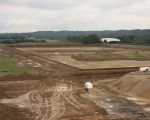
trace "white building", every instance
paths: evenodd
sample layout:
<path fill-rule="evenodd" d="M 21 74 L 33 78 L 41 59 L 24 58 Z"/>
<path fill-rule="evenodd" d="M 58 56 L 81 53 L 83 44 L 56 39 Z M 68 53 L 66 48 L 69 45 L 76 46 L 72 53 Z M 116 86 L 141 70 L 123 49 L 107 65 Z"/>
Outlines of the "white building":
<path fill-rule="evenodd" d="M 111 43 L 114 42 L 112 43 L 116 42 L 120 42 L 121 40 L 120 39 L 112 38 L 102 38 L 101 41 L 107 43 Z"/>
<path fill-rule="evenodd" d="M 140 72 L 149 72 L 150 71 L 150 67 L 140 67 Z"/>

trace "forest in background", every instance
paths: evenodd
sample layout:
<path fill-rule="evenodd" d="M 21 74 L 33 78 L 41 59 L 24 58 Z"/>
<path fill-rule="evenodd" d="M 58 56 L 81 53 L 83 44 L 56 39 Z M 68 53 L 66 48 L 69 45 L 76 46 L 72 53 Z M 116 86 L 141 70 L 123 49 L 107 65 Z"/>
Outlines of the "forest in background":
<path fill-rule="evenodd" d="M 9 44 L 24 42 L 45 42 L 50 41 L 57 40 L 69 43 L 70 42 L 85 44 L 93 44 L 102 42 L 100 40 L 100 39 L 106 37 L 108 37 L 117 38 L 121 40 L 121 43 L 128 44 L 144 44 L 149 45 L 150 43 L 150 29 L 145 29 L 143 30 L 137 29 L 135 30 L 120 30 L 112 31 L 114 30 L 96 31 L 41 31 L 25 33 L 0 33 L 0 43 Z"/>

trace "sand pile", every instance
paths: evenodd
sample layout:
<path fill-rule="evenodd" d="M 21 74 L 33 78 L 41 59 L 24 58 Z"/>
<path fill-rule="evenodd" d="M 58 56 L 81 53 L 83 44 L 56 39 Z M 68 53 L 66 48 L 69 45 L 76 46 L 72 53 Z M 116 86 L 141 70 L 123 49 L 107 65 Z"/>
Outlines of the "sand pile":
<path fill-rule="evenodd" d="M 129 95 L 135 95 L 139 97 L 145 98 L 149 100 L 150 100 L 150 73 L 140 73 L 136 72 L 138 73 L 131 73 L 124 76 L 119 79 L 115 82 L 112 84 L 117 87 L 117 89 L 123 92 L 128 94 Z"/>

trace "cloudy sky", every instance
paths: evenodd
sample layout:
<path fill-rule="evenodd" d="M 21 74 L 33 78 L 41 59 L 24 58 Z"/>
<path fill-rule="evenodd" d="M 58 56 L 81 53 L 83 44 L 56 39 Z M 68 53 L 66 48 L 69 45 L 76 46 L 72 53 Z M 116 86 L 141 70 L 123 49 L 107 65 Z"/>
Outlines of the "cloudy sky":
<path fill-rule="evenodd" d="M 0 0 L 0 32 L 27 32 L 36 31 L 59 30 L 107 30 L 128 29 L 150 29 L 150 0 Z"/>

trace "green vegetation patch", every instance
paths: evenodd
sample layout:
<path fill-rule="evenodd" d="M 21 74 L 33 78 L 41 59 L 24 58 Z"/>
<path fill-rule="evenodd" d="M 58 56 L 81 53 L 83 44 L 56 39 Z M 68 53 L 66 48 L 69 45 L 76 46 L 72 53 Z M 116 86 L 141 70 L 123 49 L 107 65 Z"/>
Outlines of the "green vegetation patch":
<path fill-rule="evenodd" d="M 72 55 L 71 57 L 79 61 L 103 61 L 118 60 L 132 60 L 145 61 L 149 61 L 150 59 L 150 54 L 139 52 L 122 52 L 124 51 L 118 52 L 113 52 L 109 51 L 111 52 L 108 51 L 104 52 L 106 51 L 103 51 L 99 52 L 91 54 L 84 54 Z"/>
<path fill-rule="evenodd" d="M 0 72 L 8 72 L 23 73 L 35 73 L 38 71 L 36 70 L 32 70 L 34 69 L 24 66 L 22 66 L 18 65 L 17 60 L 14 58 L 2 56 L 0 56 Z"/>

